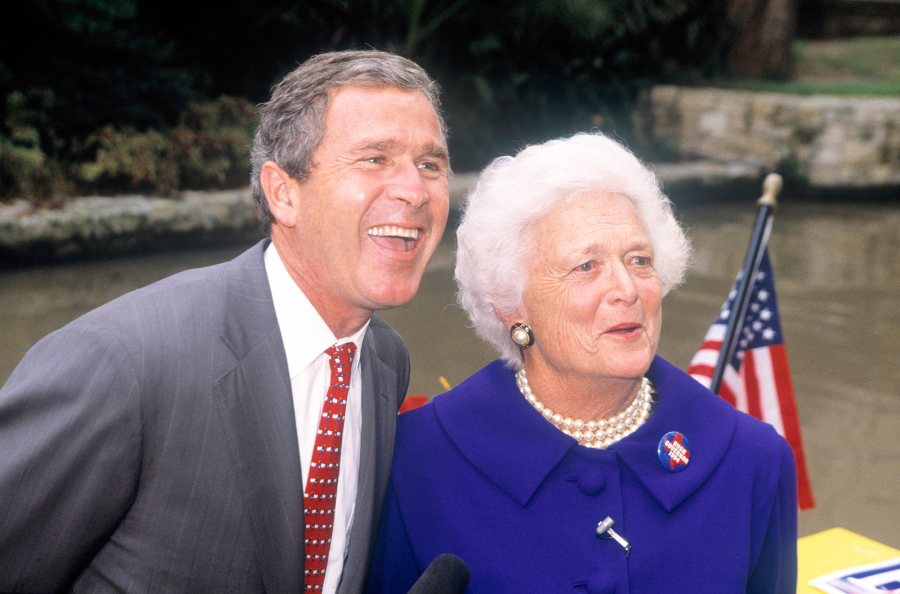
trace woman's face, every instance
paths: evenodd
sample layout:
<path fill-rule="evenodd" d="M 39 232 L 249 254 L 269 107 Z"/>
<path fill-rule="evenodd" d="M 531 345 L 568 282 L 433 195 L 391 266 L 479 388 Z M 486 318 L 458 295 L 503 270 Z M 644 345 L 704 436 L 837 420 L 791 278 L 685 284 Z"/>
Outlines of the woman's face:
<path fill-rule="evenodd" d="M 657 349 L 661 322 L 661 283 L 654 266 L 654 255 L 650 238 L 631 201 L 621 195 L 594 191 L 558 206 L 531 227 L 530 244 L 525 256 L 526 290 L 520 315 L 535 331 L 535 345 L 526 352 L 526 362 L 533 357 L 559 374 L 577 374 L 583 379 L 633 379 L 645 374 Z"/>

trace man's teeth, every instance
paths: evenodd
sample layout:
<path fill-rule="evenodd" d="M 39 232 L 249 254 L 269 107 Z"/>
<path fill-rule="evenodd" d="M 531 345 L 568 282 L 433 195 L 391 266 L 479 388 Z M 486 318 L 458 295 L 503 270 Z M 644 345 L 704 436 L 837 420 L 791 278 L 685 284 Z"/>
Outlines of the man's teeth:
<path fill-rule="evenodd" d="M 417 229 L 411 229 L 388 225 L 388 226 L 373 227 L 368 230 L 368 234 L 371 236 L 398 237 L 406 239 L 416 240 L 418 238 L 419 230 Z"/>

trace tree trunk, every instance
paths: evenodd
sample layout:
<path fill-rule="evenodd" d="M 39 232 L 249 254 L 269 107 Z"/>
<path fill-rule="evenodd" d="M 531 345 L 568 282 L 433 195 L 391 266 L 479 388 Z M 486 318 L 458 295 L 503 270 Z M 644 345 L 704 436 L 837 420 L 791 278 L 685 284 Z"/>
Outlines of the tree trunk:
<path fill-rule="evenodd" d="M 791 46 L 795 36 L 797 22 L 798 0 L 727 0 L 727 11 L 729 26 L 733 32 L 728 61 L 730 70 L 734 75 L 758 79 L 786 79 L 792 75 L 793 65 Z"/>

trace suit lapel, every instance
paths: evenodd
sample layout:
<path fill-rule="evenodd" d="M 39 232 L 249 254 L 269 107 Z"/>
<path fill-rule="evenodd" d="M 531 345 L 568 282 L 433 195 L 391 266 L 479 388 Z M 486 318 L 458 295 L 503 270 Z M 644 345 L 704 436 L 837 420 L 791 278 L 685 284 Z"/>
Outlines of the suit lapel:
<path fill-rule="evenodd" d="M 215 386 L 219 408 L 228 439 L 230 453 L 247 506 L 247 512 L 255 539 L 264 584 L 267 591 L 302 591 L 303 537 L 302 481 L 295 421 L 286 358 L 263 263 L 263 253 L 266 242 L 262 242 L 228 265 L 225 275 L 226 309 L 222 340 L 234 356 Z"/>
<path fill-rule="evenodd" d="M 392 457 L 398 404 L 394 395 L 398 393 L 398 370 L 383 361 L 379 355 L 378 341 L 381 333 L 377 320 L 373 319 L 364 341 L 362 365 L 362 420 L 358 488 L 348 553 L 338 592 L 349 593 L 362 591 L 368 574 L 369 557 L 383 503 L 383 496 L 386 490 Z"/>

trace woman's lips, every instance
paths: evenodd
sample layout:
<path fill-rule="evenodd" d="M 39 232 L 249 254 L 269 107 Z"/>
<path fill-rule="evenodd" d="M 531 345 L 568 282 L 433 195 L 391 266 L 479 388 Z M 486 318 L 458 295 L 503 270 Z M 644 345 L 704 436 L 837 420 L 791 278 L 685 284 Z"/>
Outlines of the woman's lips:
<path fill-rule="evenodd" d="M 609 328 L 605 333 L 610 334 L 617 336 L 628 337 L 638 334 L 642 328 L 641 324 L 633 323 L 623 323 Z"/>

